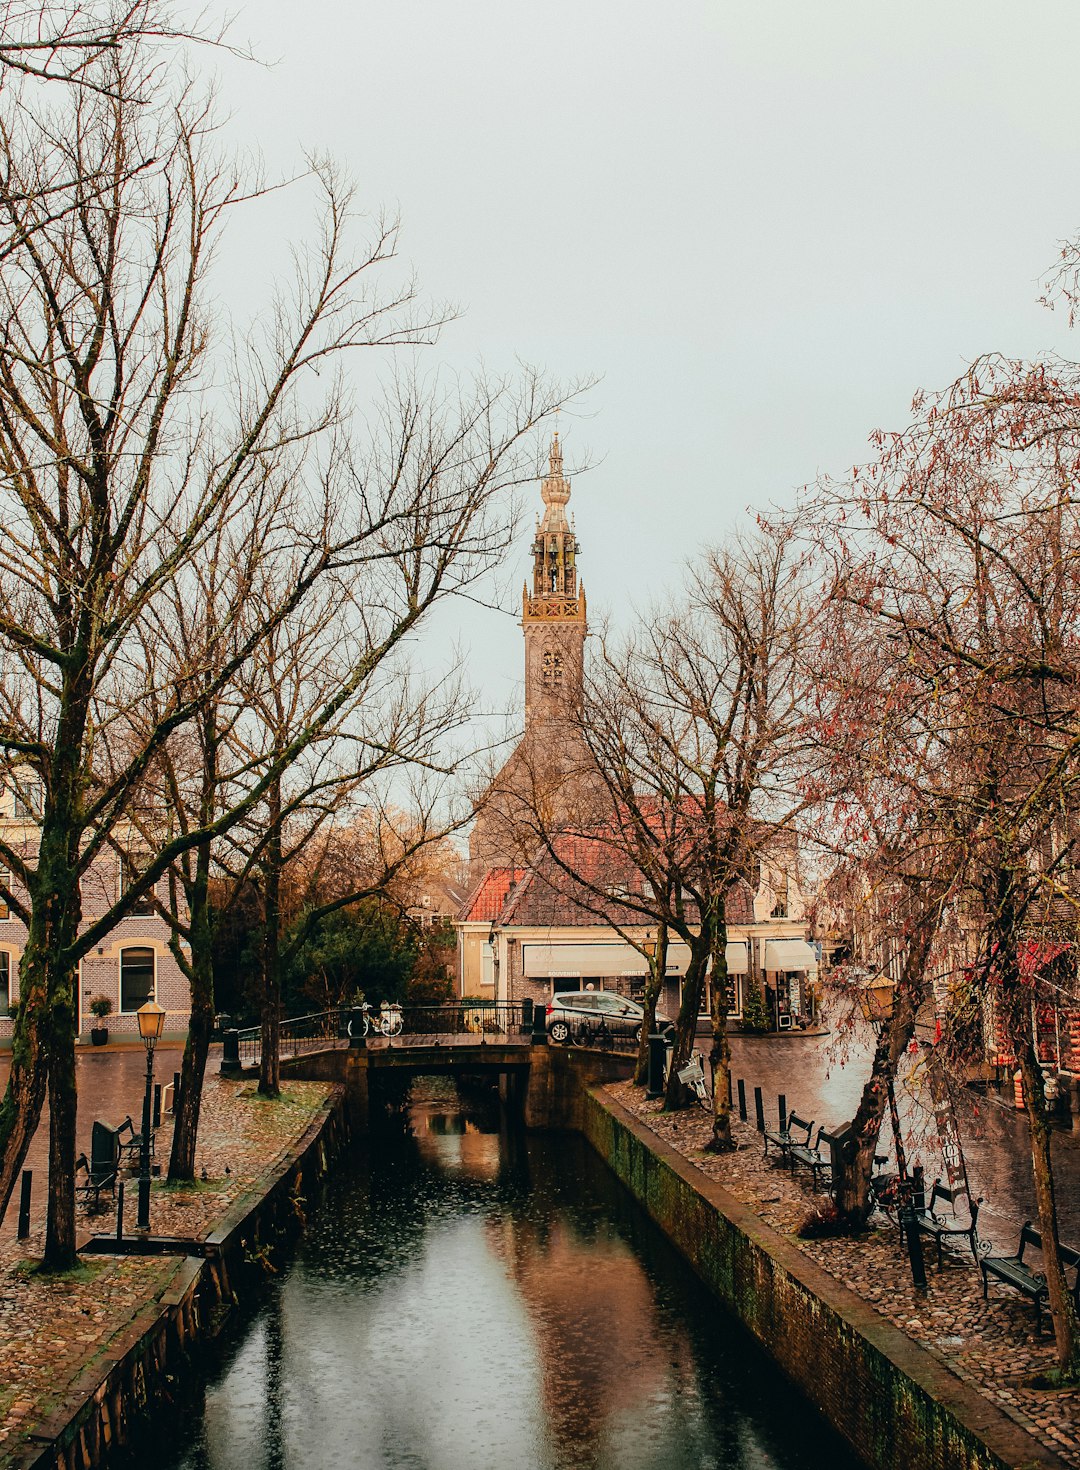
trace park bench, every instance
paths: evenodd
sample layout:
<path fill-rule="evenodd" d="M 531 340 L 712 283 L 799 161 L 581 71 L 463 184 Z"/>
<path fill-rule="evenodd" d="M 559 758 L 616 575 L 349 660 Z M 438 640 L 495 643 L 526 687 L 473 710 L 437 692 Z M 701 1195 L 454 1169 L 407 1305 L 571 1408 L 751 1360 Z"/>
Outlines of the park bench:
<path fill-rule="evenodd" d="M 811 1147 L 808 1137 L 806 1144 L 791 1144 L 787 1151 L 787 1157 L 792 1173 L 798 1167 L 807 1167 L 811 1173 L 813 1191 L 817 1191 L 820 1176 L 827 1172 L 831 1175 L 832 1165 L 831 1149 L 825 1153 L 821 1152 L 823 1141 L 827 1146 L 831 1141 L 832 1136 L 823 1125 L 819 1126 L 817 1139 Z"/>
<path fill-rule="evenodd" d="M 1042 1307 L 1049 1297 L 1044 1273 L 1032 1271 L 1023 1259 L 1027 1245 L 1041 1252 L 1042 1248 L 1041 1234 L 1028 1222 L 1023 1223 L 1016 1255 L 1009 1257 L 984 1256 L 979 1261 L 983 1279 L 983 1296 L 987 1299 L 989 1275 L 994 1276 L 1033 1300 L 1037 1316 L 1037 1333 L 1041 1334 Z M 1059 1251 L 1063 1269 L 1073 1268 L 1074 1276 L 1071 1292 L 1076 1310 L 1080 1311 L 1080 1252 L 1061 1245 Z"/>
<path fill-rule="evenodd" d="M 917 1196 L 911 1213 L 900 1212 L 899 1223 L 901 1246 L 904 1239 L 905 1229 L 913 1225 L 917 1234 L 925 1235 L 936 1240 L 938 1269 L 943 1265 L 942 1253 L 943 1240 L 950 1237 L 967 1238 L 974 1257 L 978 1261 L 977 1240 L 977 1221 L 981 1200 L 969 1201 L 970 1215 L 967 1225 L 958 1222 L 955 1216 L 955 1196 L 966 1191 L 956 1191 L 942 1184 L 940 1178 L 935 1180 L 928 1202 Z M 951 1219 L 934 1209 L 939 1201 L 947 1203 L 954 1214 Z"/>
<path fill-rule="evenodd" d="M 770 1143 L 778 1149 L 782 1157 L 786 1159 L 792 1147 L 798 1146 L 809 1147 L 814 1122 L 802 1119 L 792 1111 L 787 1120 L 787 1127 L 777 1130 L 765 1130 L 764 1135 L 764 1152 L 767 1157 Z"/>
<path fill-rule="evenodd" d="M 119 1156 L 130 1164 L 138 1164 L 142 1146 L 142 1134 L 135 1131 L 130 1113 L 116 1130 Z M 151 1128 L 149 1136 L 149 1155 L 153 1158 L 155 1151 L 155 1132 Z"/>
<path fill-rule="evenodd" d="M 119 1164 L 117 1130 L 99 1121 L 95 1121 L 92 1130 L 90 1162 L 83 1153 L 76 1162 L 76 1199 L 92 1209 L 100 1208 L 100 1193 L 107 1188 L 110 1193 L 114 1193 Z"/>

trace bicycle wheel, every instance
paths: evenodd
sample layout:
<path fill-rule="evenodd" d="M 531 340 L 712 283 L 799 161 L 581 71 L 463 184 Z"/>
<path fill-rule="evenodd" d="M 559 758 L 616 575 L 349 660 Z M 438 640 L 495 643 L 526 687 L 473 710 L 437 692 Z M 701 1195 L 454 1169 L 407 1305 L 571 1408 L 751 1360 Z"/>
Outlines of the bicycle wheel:
<path fill-rule="evenodd" d="M 586 1047 L 590 1045 L 592 1040 L 592 1031 L 588 1023 L 583 1021 L 573 1027 L 571 1033 L 571 1039 L 573 1044 L 580 1047 Z"/>

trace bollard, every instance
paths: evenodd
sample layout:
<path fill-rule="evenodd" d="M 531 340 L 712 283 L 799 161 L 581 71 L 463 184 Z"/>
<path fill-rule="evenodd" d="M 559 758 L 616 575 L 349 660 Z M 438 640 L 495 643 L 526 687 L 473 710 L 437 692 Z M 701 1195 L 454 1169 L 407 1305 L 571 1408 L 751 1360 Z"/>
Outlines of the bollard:
<path fill-rule="evenodd" d="M 154 1129 L 160 1128 L 162 1116 L 162 1087 L 160 1083 L 155 1083 L 153 1093 L 153 1125 Z"/>
<path fill-rule="evenodd" d="M 531 1037 L 531 1045 L 547 1045 L 549 1039 L 547 1029 L 547 1007 L 543 1004 L 534 1004 Z"/>
<path fill-rule="evenodd" d="M 23 1240 L 29 1237 L 32 1182 L 32 1170 L 23 1169 L 21 1179 L 21 1188 L 17 1235 L 18 1240 Z"/>
<path fill-rule="evenodd" d="M 654 1032 L 649 1035 L 648 1046 L 648 1062 L 646 1096 L 650 1100 L 664 1095 L 667 1045 L 666 1038 L 663 1033 Z"/>
<path fill-rule="evenodd" d="M 124 1210 L 124 1181 L 122 1180 L 117 1183 L 117 1208 L 116 1231 L 116 1239 L 118 1243 L 123 1241 L 124 1235 L 124 1224 L 123 1220 Z"/>
<path fill-rule="evenodd" d="M 778 1097 L 778 1106 L 779 1128 L 780 1133 L 785 1133 L 787 1124 L 787 1114 L 786 1095 L 780 1094 Z"/>
<path fill-rule="evenodd" d="M 729 1111 L 733 1104 L 733 1079 L 729 1066 L 727 1073 L 727 1097 Z"/>
<path fill-rule="evenodd" d="M 239 1053 L 239 1033 L 237 1029 L 232 1028 L 224 1032 L 223 1041 L 223 1051 L 220 1069 L 220 1075 L 238 1077 L 242 1075 Z"/>
<path fill-rule="evenodd" d="M 754 1095 L 756 1122 L 757 1131 L 761 1133 L 765 1133 L 765 1123 L 762 1088 L 758 1087 L 754 1087 Z"/>
<path fill-rule="evenodd" d="M 917 1289 L 925 1291 L 928 1287 L 921 1244 L 918 1230 L 915 1220 L 915 1211 L 913 1203 L 909 1200 L 902 1208 L 901 1217 L 904 1223 L 904 1238 L 906 1242 L 913 1284 Z"/>
<path fill-rule="evenodd" d="M 351 1007 L 349 1014 L 349 1019 L 347 1025 L 347 1031 L 350 1049 L 366 1049 L 365 1020 L 364 1010 L 360 1007 Z"/>
<path fill-rule="evenodd" d="M 179 1105 L 181 1078 L 181 1072 L 175 1071 L 173 1077 L 173 1084 L 172 1103 L 171 1110 L 175 1116 L 178 1110 Z"/>
<path fill-rule="evenodd" d="M 745 1088 L 745 1084 L 744 1080 L 740 1078 L 737 1083 L 739 1116 L 742 1122 L 747 1122 L 747 1109 Z"/>

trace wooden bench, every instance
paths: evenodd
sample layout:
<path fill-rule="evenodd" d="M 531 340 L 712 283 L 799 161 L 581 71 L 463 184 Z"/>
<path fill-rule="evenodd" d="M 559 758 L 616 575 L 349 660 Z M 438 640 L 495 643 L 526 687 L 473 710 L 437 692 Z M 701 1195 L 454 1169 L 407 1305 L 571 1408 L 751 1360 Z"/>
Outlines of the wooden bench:
<path fill-rule="evenodd" d="M 970 1218 L 966 1225 L 957 1222 L 955 1215 L 955 1196 L 962 1193 L 942 1184 L 939 1178 L 934 1181 L 929 1200 L 920 1205 L 917 1200 L 913 1211 L 910 1215 L 901 1210 L 899 1218 L 900 1241 L 903 1245 L 906 1226 L 913 1223 L 917 1234 L 929 1236 L 936 1241 L 938 1270 L 942 1268 L 943 1262 L 942 1251 L 944 1239 L 950 1237 L 967 1238 L 973 1257 L 978 1261 L 977 1238 L 977 1222 L 981 1199 L 970 1203 Z M 940 1201 L 948 1204 L 953 1213 L 952 1220 L 935 1210 L 935 1206 Z"/>
<path fill-rule="evenodd" d="M 130 1113 L 115 1131 L 117 1136 L 119 1156 L 132 1164 L 138 1165 L 142 1146 L 142 1134 L 135 1131 Z M 152 1159 L 155 1151 L 154 1144 L 156 1139 L 152 1128 L 149 1135 L 149 1151 Z"/>
<path fill-rule="evenodd" d="M 88 1163 L 85 1153 L 80 1156 L 76 1163 L 75 1195 L 77 1200 L 91 1209 L 99 1209 L 101 1192 L 106 1188 L 114 1195 L 119 1162 L 118 1130 L 96 1120 L 92 1127 L 91 1158 Z"/>
<path fill-rule="evenodd" d="M 782 1157 L 786 1159 L 792 1147 L 809 1147 L 814 1122 L 801 1119 L 794 1111 L 788 1117 L 786 1128 L 774 1131 L 766 1130 L 764 1134 L 764 1152 L 767 1157 L 770 1143 L 778 1149 Z"/>
<path fill-rule="evenodd" d="M 1041 1234 L 1028 1221 L 1023 1224 L 1016 1254 L 1009 1257 L 984 1256 L 979 1262 L 983 1278 L 983 1296 L 987 1300 L 989 1275 L 994 1276 L 1033 1300 L 1037 1315 L 1037 1333 L 1041 1334 L 1042 1307 L 1049 1297 L 1044 1273 L 1032 1271 L 1024 1260 L 1025 1249 L 1028 1245 L 1041 1252 L 1042 1248 Z M 1080 1311 L 1080 1252 L 1060 1244 L 1059 1251 L 1063 1269 L 1074 1268 L 1074 1277 L 1071 1293 L 1076 1310 Z"/>

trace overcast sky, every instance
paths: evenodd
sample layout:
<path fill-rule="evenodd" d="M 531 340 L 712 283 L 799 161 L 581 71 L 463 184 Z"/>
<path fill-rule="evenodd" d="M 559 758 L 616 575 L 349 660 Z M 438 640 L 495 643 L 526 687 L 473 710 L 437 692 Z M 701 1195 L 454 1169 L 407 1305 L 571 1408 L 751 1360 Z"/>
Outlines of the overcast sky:
<path fill-rule="evenodd" d="M 364 206 L 401 211 L 404 251 L 433 297 L 454 300 L 464 313 L 434 353 L 458 367 L 482 358 L 495 369 L 525 358 L 561 378 L 596 375 L 586 417 L 564 423 L 568 460 L 587 456 L 596 466 L 573 485 L 590 612 L 645 603 L 677 580 L 682 561 L 762 504 L 789 501 L 801 484 L 864 459 L 871 429 L 903 425 L 916 388 L 945 386 L 978 353 L 1080 352 L 1061 315 L 1038 306 L 1039 280 L 1079 221 L 1080 95 L 1074 81 L 1080 18 L 1075 0 L 1027 7 L 984 0 L 889 5 L 831 0 L 667 0 L 554 0 L 532 7 L 492 0 L 249 0 L 233 27 L 272 67 L 218 61 L 233 137 L 259 147 L 272 173 L 294 169 L 305 148 L 333 152 L 355 177 Z M 511 703 L 521 676 L 520 604 L 462 619 L 475 679 L 491 703 Z M 223 275 L 237 304 L 245 304 L 245 252 L 267 253 L 283 232 L 304 233 L 306 201 L 277 199 L 223 257 Z M 527 527 L 514 582 L 526 573 Z"/>

